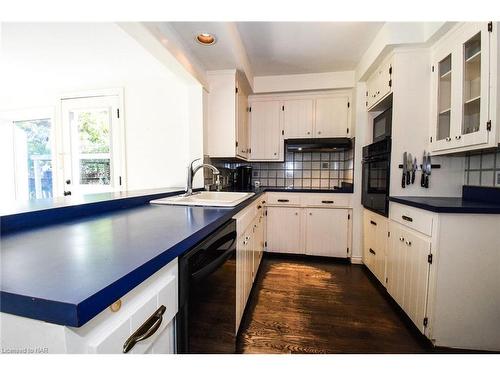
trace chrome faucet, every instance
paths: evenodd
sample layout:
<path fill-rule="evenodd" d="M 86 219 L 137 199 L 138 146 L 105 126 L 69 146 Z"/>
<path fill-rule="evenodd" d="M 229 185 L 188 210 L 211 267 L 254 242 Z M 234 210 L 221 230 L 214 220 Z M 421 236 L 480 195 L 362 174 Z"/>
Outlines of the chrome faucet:
<path fill-rule="evenodd" d="M 221 184 L 220 183 L 219 178 L 220 173 L 218 169 L 214 166 L 210 164 L 207 164 L 203 163 L 199 165 L 193 169 L 193 164 L 197 161 L 202 159 L 199 158 L 194 160 L 193 160 L 188 167 L 187 182 L 187 187 L 186 192 L 183 196 L 188 196 L 193 194 L 193 190 L 192 186 L 194 177 L 199 170 L 203 168 L 207 168 L 211 169 L 214 175 L 216 176 L 217 180 L 217 185 Z"/>

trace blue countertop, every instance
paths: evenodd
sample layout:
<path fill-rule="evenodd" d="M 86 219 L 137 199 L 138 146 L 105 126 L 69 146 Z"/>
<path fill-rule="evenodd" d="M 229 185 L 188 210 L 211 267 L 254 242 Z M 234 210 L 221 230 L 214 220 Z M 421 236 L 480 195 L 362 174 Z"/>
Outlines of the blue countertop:
<path fill-rule="evenodd" d="M 479 201 L 473 201 L 464 199 L 461 197 L 414 197 L 410 196 L 408 197 L 390 197 L 390 201 L 407 205 L 426 210 L 439 213 L 451 213 L 474 214 L 500 214 L 500 203 L 491 203 Z"/>
<path fill-rule="evenodd" d="M 77 327 L 81 326 L 174 259 L 190 249 L 205 238 L 266 191 L 282 191 L 293 192 L 298 190 L 267 188 L 253 189 L 256 194 L 234 208 L 195 207 L 146 204 L 151 200 L 178 193 L 179 189 L 164 189 L 115 194 L 111 196 L 87 197 L 79 205 L 75 199 L 65 202 L 36 202 L 1 217 L 2 225 L 1 250 L 0 311 L 59 324 Z M 320 190 L 325 193 L 349 192 Z"/>

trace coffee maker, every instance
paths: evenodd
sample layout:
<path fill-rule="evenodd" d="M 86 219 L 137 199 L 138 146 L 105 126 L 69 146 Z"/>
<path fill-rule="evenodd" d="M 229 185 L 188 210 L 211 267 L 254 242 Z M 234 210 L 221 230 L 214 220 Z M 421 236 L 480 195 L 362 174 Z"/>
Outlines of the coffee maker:
<path fill-rule="evenodd" d="M 250 166 L 239 166 L 235 168 L 233 183 L 233 188 L 240 190 L 247 190 L 252 189 L 252 167 Z"/>

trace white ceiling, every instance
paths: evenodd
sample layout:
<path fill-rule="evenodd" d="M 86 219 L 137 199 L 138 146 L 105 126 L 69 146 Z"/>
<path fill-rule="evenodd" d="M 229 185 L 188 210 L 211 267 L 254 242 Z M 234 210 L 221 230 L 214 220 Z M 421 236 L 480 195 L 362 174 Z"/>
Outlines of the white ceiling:
<path fill-rule="evenodd" d="M 383 22 L 238 22 L 236 25 L 255 76 L 316 73 L 350 70 L 354 70 L 362 56 L 383 24 Z M 226 23 L 218 22 L 173 22 L 169 23 L 179 35 L 185 45 L 207 70 L 238 68 L 238 62 L 234 52 L 234 42 L 230 42 Z M 212 46 L 202 46 L 195 41 L 195 36 L 202 32 L 209 32 L 215 34 L 218 42 Z"/>

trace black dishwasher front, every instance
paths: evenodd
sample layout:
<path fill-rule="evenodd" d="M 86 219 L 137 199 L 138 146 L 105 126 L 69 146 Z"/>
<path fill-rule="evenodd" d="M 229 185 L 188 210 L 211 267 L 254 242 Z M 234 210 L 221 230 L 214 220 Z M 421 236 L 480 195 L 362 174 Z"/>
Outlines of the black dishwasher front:
<path fill-rule="evenodd" d="M 236 348 L 236 224 L 234 220 L 230 220 L 208 238 L 179 258 L 179 311 L 177 317 L 177 353 L 234 353 Z"/>

